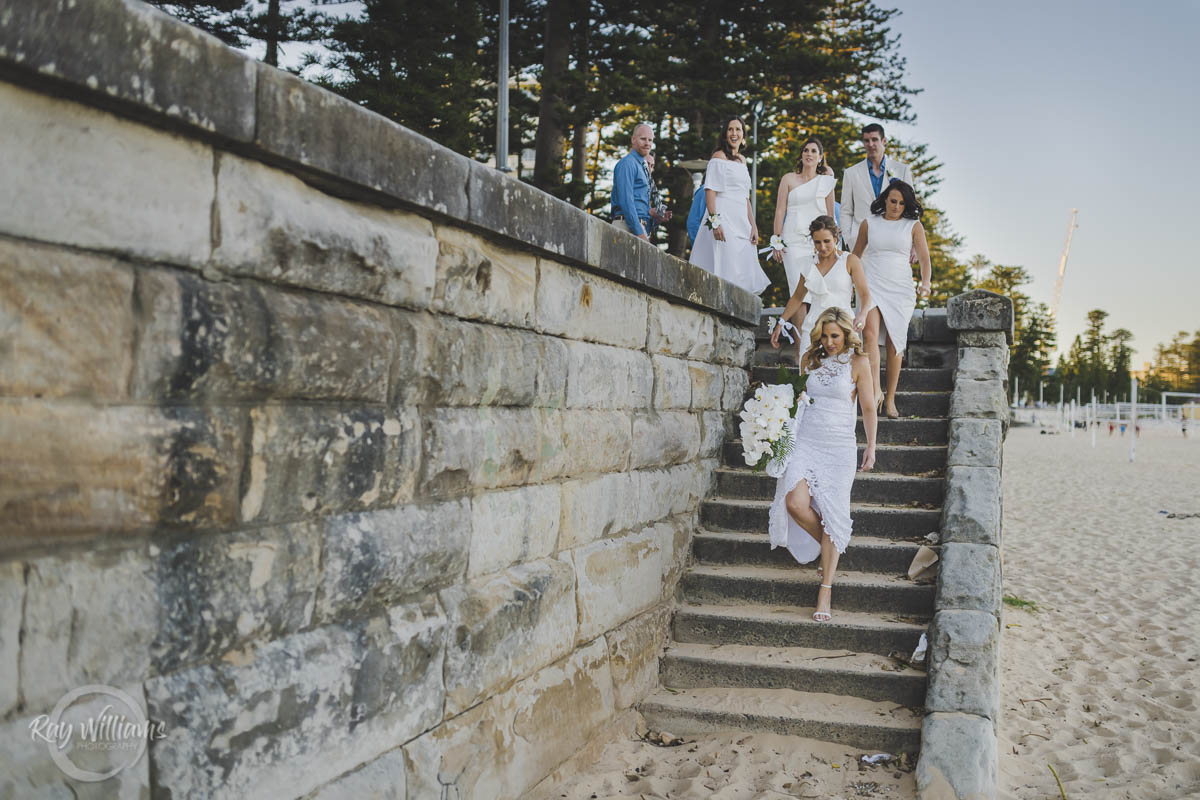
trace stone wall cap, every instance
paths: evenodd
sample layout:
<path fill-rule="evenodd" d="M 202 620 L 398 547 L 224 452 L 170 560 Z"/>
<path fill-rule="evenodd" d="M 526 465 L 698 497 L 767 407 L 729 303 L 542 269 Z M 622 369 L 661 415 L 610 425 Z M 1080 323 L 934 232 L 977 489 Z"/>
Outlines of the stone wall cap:
<path fill-rule="evenodd" d="M 947 322 L 950 329 L 956 331 L 979 331 L 984 330 L 1003 331 L 1009 344 L 1013 342 L 1014 311 L 1011 298 L 986 290 L 976 289 L 950 298 L 947 304 Z"/>

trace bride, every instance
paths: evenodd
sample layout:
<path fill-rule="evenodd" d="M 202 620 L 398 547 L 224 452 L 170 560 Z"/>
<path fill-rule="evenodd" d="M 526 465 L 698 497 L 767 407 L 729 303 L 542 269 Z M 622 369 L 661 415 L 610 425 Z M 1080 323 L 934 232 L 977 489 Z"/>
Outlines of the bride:
<path fill-rule="evenodd" d="M 851 537 L 850 499 L 856 460 L 856 397 L 862 413 L 867 441 L 860 468 L 868 472 L 875 463 L 877 421 L 870 367 L 848 311 L 832 307 L 819 314 L 809 346 L 801 361 L 801 370 L 809 375 L 806 391 L 812 400 L 811 406 L 802 402 L 798 408 L 803 409 L 794 436 L 794 446 L 778 482 L 769 514 L 770 547 L 786 546 L 799 563 L 807 563 L 820 556 L 819 589 L 813 620 L 823 623 L 831 619 L 831 592 L 839 556 L 845 551 Z"/>
<path fill-rule="evenodd" d="M 789 295 L 794 294 L 799 280 L 808 269 L 809 257 L 808 238 L 810 222 L 819 215 L 835 218 L 834 202 L 835 174 L 825 163 L 822 143 L 816 137 L 809 137 L 802 146 L 800 160 L 795 172 L 789 172 L 780 179 L 774 224 L 774 233 L 782 238 L 785 244 L 784 251 L 774 250 L 772 258 L 783 262 L 787 279 Z"/>

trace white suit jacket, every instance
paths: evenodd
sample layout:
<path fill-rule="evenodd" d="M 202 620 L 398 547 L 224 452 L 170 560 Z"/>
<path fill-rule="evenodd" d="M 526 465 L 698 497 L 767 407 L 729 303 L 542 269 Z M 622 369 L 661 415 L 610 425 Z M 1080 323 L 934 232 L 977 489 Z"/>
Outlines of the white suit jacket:
<path fill-rule="evenodd" d="M 862 221 L 870 216 L 870 206 L 876 198 L 870 177 L 868 161 L 865 159 L 846 170 L 843 176 L 840 216 L 842 233 L 851 251 L 853 250 Z M 907 164 L 886 158 L 882 192 L 893 177 L 912 185 L 913 181 L 911 169 Z"/>

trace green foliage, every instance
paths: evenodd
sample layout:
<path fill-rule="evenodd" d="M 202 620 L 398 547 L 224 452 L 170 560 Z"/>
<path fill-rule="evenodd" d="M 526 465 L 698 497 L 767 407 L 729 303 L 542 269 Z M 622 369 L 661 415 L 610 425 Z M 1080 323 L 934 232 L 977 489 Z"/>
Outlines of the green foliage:
<path fill-rule="evenodd" d="M 1003 603 L 1009 607 L 1018 608 L 1029 611 L 1034 612 L 1038 611 L 1038 607 L 1036 602 L 1020 598 L 1020 597 L 1009 595 L 1003 596 Z"/>
<path fill-rule="evenodd" d="M 1200 393 L 1200 328 L 1194 332 L 1180 331 L 1167 344 L 1160 344 L 1155 347 L 1151 368 L 1146 380 L 1147 387 L 1151 392 L 1174 391 Z"/>
<path fill-rule="evenodd" d="M 192 25 L 212 34 L 231 46 L 246 47 L 256 42 L 264 43 L 266 50 L 264 60 L 267 64 L 278 65 L 279 46 L 291 43 L 313 43 L 323 38 L 328 30 L 329 21 L 325 15 L 309 7 L 309 3 L 298 0 L 147 0 L 152 4 Z"/>
<path fill-rule="evenodd" d="M 1010 351 L 1009 374 L 1010 386 L 1014 378 L 1020 386 L 1031 392 L 1044 377 L 1049 366 L 1050 356 L 1056 344 L 1055 323 L 1046 304 L 1033 302 L 1020 288 L 1033 280 L 1024 267 L 993 264 L 981 255 L 975 255 L 965 267 L 964 272 L 985 272 L 984 276 L 975 282 L 974 287 L 993 291 L 1011 298 L 1014 306 L 1014 341 Z"/>

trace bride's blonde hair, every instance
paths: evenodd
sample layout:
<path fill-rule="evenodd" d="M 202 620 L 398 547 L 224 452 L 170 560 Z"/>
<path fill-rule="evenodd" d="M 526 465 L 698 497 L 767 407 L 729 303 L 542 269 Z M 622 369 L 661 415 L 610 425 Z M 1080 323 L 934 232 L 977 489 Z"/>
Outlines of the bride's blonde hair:
<path fill-rule="evenodd" d="M 824 325 L 831 322 L 835 323 L 842 329 L 845 345 L 844 351 L 856 356 L 864 353 L 861 337 L 854 329 L 852 317 L 848 311 L 837 307 L 831 307 L 822 312 L 815 321 L 810 337 L 810 345 L 801 359 L 801 369 L 806 372 L 814 370 L 820 366 L 821 362 L 827 355 L 821 341 Z"/>

